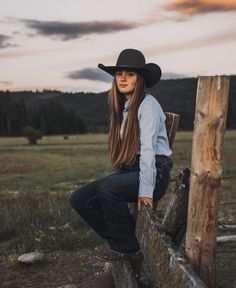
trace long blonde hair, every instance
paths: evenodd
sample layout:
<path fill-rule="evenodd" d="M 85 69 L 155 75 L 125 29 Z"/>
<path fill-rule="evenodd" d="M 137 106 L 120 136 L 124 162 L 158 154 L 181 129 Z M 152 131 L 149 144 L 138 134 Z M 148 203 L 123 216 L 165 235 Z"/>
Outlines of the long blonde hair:
<path fill-rule="evenodd" d="M 146 87 L 144 79 L 141 75 L 137 74 L 137 80 L 134 92 L 129 102 L 129 108 L 127 118 L 124 127 L 122 138 L 122 140 L 120 136 L 120 131 L 122 120 L 122 115 L 124 107 L 125 100 L 125 96 L 119 92 L 115 79 L 113 81 L 111 89 L 108 96 L 108 102 L 111 108 L 110 126 L 109 133 L 109 156 L 110 160 L 114 167 L 114 168 L 118 169 L 120 164 L 124 163 L 132 165 L 135 161 L 137 153 L 139 149 L 140 143 L 140 131 L 138 119 L 138 109 L 141 103 L 145 96 Z"/>

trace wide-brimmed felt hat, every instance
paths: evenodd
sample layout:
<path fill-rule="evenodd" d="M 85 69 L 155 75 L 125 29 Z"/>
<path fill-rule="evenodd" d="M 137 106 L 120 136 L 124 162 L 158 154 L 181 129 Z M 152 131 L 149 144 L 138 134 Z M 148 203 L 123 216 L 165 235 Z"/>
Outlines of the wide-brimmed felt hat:
<path fill-rule="evenodd" d="M 145 57 L 141 51 L 134 49 L 124 49 L 119 55 L 116 64 L 116 66 L 106 66 L 100 63 L 98 64 L 98 68 L 102 69 L 103 70 L 113 76 L 118 70 L 129 70 L 134 71 L 140 74 L 144 77 L 146 84 L 147 88 L 149 88 L 154 85 L 160 80 L 162 72 L 160 67 L 157 64 L 153 63 L 146 63 Z"/>

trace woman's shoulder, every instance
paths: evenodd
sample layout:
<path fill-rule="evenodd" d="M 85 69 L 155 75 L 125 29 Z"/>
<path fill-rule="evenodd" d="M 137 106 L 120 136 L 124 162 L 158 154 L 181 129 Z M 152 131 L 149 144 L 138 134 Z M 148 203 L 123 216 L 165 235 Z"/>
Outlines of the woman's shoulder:
<path fill-rule="evenodd" d="M 150 107 L 151 109 L 151 107 L 159 110 L 162 110 L 161 106 L 158 101 L 154 96 L 150 94 L 146 94 L 143 100 L 140 105 L 139 109 L 142 110 L 146 107 Z"/>

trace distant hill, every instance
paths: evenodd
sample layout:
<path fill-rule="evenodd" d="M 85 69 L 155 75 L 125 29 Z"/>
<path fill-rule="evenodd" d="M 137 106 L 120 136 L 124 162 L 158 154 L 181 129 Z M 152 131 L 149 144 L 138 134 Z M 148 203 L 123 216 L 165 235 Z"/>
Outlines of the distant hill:
<path fill-rule="evenodd" d="M 32 106 L 37 106 L 40 102 L 48 101 L 50 98 L 58 101 L 68 110 L 73 109 L 77 115 L 85 121 L 87 128 L 89 132 L 107 132 L 110 113 L 107 100 L 108 91 L 100 93 L 86 93 L 82 92 L 78 93 L 67 93 L 54 90 L 45 90 L 41 92 L 40 91 L 32 92 L 28 91 L 14 92 L 9 93 L 13 99 L 20 99 L 24 101 L 27 107 Z M 162 106 L 164 111 L 170 111 L 181 115 L 180 130 L 192 130 L 193 126 L 195 107 L 197 84 L 197 78 L 184 78 L 186 79 L 161 80 L 156 86 L 152 87 L 149 91 L 159 102 Z M 228 110 L 227 128 L 232 129 L 236 129 L 236 76 L 231 76 L 230 85 L 230 90 Z M 0 91 L 0 95 L 5 92 Z"/>

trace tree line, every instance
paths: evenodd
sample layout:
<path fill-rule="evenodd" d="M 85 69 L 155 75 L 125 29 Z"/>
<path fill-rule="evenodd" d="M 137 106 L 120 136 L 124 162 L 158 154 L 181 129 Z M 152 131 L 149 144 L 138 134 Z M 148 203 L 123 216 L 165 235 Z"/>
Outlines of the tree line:
<path fill-rule="evenodd" d="M 44 134 L 60 134 L 85 133 L 86 131 L 92 133 L 108 133 L 109 128 L 110 110 L 107 99 L 108 95 L 108 91 L 99 93 L 81 92 L 63 92 L 55 90 L 46 90 L 40 91 L 36 90 L 35 92 L 31 91 L 0 91 L 0 134 L 5 135 L 11 135 L 8 133 L 18 133 L 24 126 L 29 125 L 40 130 Z M 172 112 L 180 115 L 180 119 L 179 130 L 188 130 L 192 131 L 194 127 L 194 119 L 198 78 L 185 78 L 183 79 L 161 80 L 158 84 L 147 91 L 156 98 L 165 112 Z M 236 129 L 236 76 L 230 76 L 230 86 L 226 129 Z"/>
<path fill-rule="evenodd" d="M 14 136 L 21 135 L 24 128 L 27 127 L 32 127 L 41 131 L 44 135 L 67 134 L 79 134 L 86 133 L 87 131 L 86 125 L 83 119 L 77 115 L 73 109 L 67 109 L 56 99 L 49 99 L 43 100 L 35 105 L 27 106 L 25 102 L 22 98 L 17 99 L 16 97 L 12 97 L 10 91 L 0 92 L 0 135 L 5 136 Z"/>

